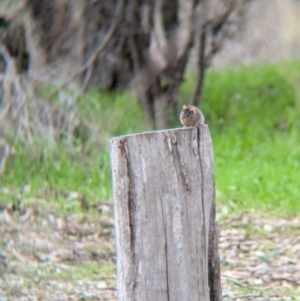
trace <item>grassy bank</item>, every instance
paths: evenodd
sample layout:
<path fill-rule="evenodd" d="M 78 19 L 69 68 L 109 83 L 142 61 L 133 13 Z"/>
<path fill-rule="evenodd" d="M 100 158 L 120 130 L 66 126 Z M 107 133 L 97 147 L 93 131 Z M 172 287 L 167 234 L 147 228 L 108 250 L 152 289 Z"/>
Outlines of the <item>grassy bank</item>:
<path fill-rule="evenodd" d="M 207 78 L 203 98 L 203 109 L 206 113 L 208 123 L 211 129 L 215 153 L 217 198 L 219 202 L 241 210 L 247 208 L 269 210 L 275 213 L 292 214 L 300 211 L 299 173 L 300 161 L 300 88 L 299 84 L 300 76 L 300 63 L 275 66 L 254 66 L 239 70 L 218 73 L 212 71 Z"/>
<path fill-rule="evenodd" d="M 233 70 L 209 71 L 206 76 L 201 106 L 212 134 L 216 169 L 216 186 L 218 203 L 230 210 L 260 209 L 285 214 L 300 212 L 298 181 L 300 164 L 300 62 L 275 65 L 254 66 Z M 16 152 L 9 161 L 7 172 L 1 179 L 1 187 L 0 202 L 21 200 L 33 203 L 37 197 L 51 203 L 64 211 L 74 211 L 81 210 L 81 199 L 84 194 L 89 203 L 111 198 L 111 188 L 107 139 L 111 136 L 120 135 L 147 130 L 144 123 L 143 115 L 138 104 L 134 101 L 132 95 L 124 93 L 105 94 L 92 90 L 80 103 L 80 108 L 85 115 L 96 124 L 99 131 L 96 141 L 88 142 L 83 148 L 79 142 L 76 147 L 68 148 L 63 144 L 51 145 L 38 143 L 31 147 L 25 148 L 17 144 L 15 146 Z M 193 87 L 193 76 L 188 76 L 182 87 L 181 98 L 183 103 Z M 179 122 L 173 126 L 180 127 Z M 72 192 L 78 192 L 77 196 Z"/>

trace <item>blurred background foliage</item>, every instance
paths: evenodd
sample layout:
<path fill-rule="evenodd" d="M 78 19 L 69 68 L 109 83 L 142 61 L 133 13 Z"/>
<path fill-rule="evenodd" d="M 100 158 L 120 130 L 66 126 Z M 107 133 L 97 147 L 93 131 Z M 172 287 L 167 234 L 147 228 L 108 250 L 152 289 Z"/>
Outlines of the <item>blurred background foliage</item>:
<path fill-rule="evenodd" d="M 257 209 L 270 210 L 275 214 L 293 214 L 300 211 L 298 181 L 300 162 L 300 152 L 299 135 L 300 129 L 299 96 L 294 85 L 300 81 L 300 62 L 274 64 L 253 65 L 236 69 L 216 70 L 209 70 L 204 84 L 202 109 L 206 117 L 206 122 L 209 126 L 213 140 L 216 174 L 217 201 L 221 204 L 225 214 L 233 210 Z M 48 142 L 36 141 L 29 145 L 14 142 L 15 151 L 9 160 L 6 173 L 1 176 L 1 201 L 14 200 L 17 196 L 24 199 L 32 199 L 28 196 L 37 196 L 53 200 L 53 205 L 70 210 L 80 210 L 80 206 L 71 207 L 66 204 L 66 196 L 62 191 L 74 191 L 86 196 L 89 202 L 111 199 L 110 166 L 107 141 L 109 137 L 139 132 L 147 130 L 141 108 L 130 93 L 117 92 L 111 93 L 100 92 L 92 88 L 78 103 L 81 112 L 98 125 L 102 132 L 93 141 L 89 138 L 86 142 L 76 141 L 70 145 L 64 141 Z M 188 74 L 181 88 L 180 103 L 184 104 L 194 80 L 193 74 Z M 298 77 L 285 76 L 296 68 Z M 174 118 L 173 127 L 180 127 L 178 118 Z M 31 187 L 28 191 L 24 187 Z"/>
<path fill-rule="evenodd" d="M 300 59 L 299 55 L 300 43 L 299 27 L 294 14 L 300 11 L 299 1 L 284 1 L 278 0 L 271 3 L 267 1 L 254 1 L 248 6 L 234 35 L 222 40 L 222 46 L 213 57 L 211 64 L 205 68 L 201 98 L 201 105 L 211 132 L 215 158 L 217 199 L 220 213 L 225 215 L 235 210 L 267 210 L 273 214 L 292 215 L 300 211 L 299 173 L 300 161 Z M 10 203 L 19 206 L 38 203 L 58 209 L 63 212 L 76 212 L 84 209 L 83 203 L 93 204 L 112 199 L 108 140 L 111 137 L 152 130 L 152 126 L 145 119 L 145 111 L 136 89 L 126 89 L 109 84 L 109 89 L 100 89 L 96 81 L 103 57 L 99 60 L 94 69 L 96 76 L 87 84 L 89 68 L 80 79 L 67 77 L 74 68 L 79 68 L 86 60 L 78 61 L 72 68 L 72 61 L 68 62 L 67 74 L 57 71 L 63 56 L 54 62 L 55 55 L 63 53 L 63 49 L 72 56 L 75 50 L 67 51 L 63 43 L 73 40 L 70 34 L 78 17 L 75 13 L 73 21 L 65 25 L 70 30 L 64 40 L 62 31 L 57 32 L 59 39 L 52 35 L 53 41 L 42 55 L 38 47 L 34 48 L 41 60 L 36 62 L 31 72 L 27 72 L 28 65 L 22 63 L 23 69 L 14 64 L 28 55 L 26 47 L 16 55 L 9 47 L 5 47 L 5 37 L 1 41 L 1 60 L 0 143 L 1 150 L 0 203 Z M 198 79 L 192 53 L 191 59 L 180 83 L 177 98 L 177 114 L 182 105 L 188 103 Z M 4 1 L 0 7 L 0 28 L 9 28 L 21 11 L 29 21 L 27 6 L 35 1 Z M 36 26 L 46 26 L 37 9 L 35 17 L 25 30 L 37 31 Z M 178 116 L 174 112 L 168 116 L 169 127 L 180 127 Z M 58 16 L 63 19 L 68 1 L 57 1 Z M 163 72 L 159 76 L 161 88 L 168 83 Z M 81 56 L 86 59 L 94 54 L 88 51 Z M 106 81 L 100 76 L 100 86 Z M 107 32 L 108 28 L 105 24 L 102 31 Z M 108 11 L 113 14 L 114 10 L 109 7 Z M 24 36 L 21 31 L 17 30 L 18 35 Z M 67 85 L 59 86 L 67 80 Z M 92 41 L 90 36 L 86 45 Z"/>

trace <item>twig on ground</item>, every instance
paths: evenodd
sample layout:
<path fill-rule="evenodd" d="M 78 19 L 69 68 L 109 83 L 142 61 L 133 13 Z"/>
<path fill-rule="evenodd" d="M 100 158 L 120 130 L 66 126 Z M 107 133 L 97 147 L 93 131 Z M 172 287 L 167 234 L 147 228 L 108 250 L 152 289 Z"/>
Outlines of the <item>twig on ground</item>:
<path fill-rule="evenodd" d="M 238 295 L 230 298 L 233 300 L 240 299 L 238 298 L 244 299 L 256 297 L 260 297 L 262 296 L 262 292 L 258 293 L 260 294 L 254 294 L 242 295 Z"/>

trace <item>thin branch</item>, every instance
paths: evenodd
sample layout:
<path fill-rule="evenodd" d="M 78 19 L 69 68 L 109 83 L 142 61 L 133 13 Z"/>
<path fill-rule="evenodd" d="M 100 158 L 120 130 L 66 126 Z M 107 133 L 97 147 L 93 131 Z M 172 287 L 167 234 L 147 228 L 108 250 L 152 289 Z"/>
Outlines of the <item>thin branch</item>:
<path fill-rule="evenodd" d="M 221 31 L 223 27 L 226 23 L 230 15 L 233 11 L 235 7 L 235 5 L 234 5 L 236 1 L 234 0 L 232 0 L 229 5 L 227 10 L 225 11 L 223 15 L 220 16 L 217 20 L 212 22 L 212 27 L 213 35 L 215 35 L 220 31 Z"/>
<path fill-rule="evenodd" d="M 205 54 L 204 60 L 204 64 L 205 68 L 209 67 L 211 63 L 213 58 L 216 54 L 218 52 L 222 49 L 222 48 L 224 37 L 220 36 L 217 40 L 217 38 L 212 38 L 212 40 L 210 44 L 210 49 L 206 55 Z"/>
<path fill-rule="evenodd" d="M 200 39 L 198 47 L 197 75 L 195 88 L 194 89 L 190 100 L 190 104 L 196 106 L 201 100 L 201 92 L 203 84 L 205 72 L 205 69 L 209 66 L 214 55 L 221 49 L 222 45 L 222 39 L 218 40 L 217 39 L 213 39 L 211 44 L 211 48 L 208 54 L 206 56 L 205 54 L 207 35 L 207 28 L 211 27 L 212 37 L 216 36 L 223 28 L 227 21 L 230 15 L 234 9 L 234 5 L 235 1 L 232 0 L 228 8 L 223 15 L 219 17 L 216 21 L 210 21 L 204 24 L 201 29 Z"/>
<path fill-rule="evenodd" d="M 6 165 L 9 157 L 12 152 L 12 148 L 10 146 L 7 142 L 7 141 L 2 138 L 0 138 L 0 147 L 2 151 L 0 165 L 0 174 L 4 174 L 6 170 Z"/>
<path fill-rule="evenodd" d="M 156 45 L 158 51 L 154 54 L 157 56 L 158 60 L 160 63 L 161 67 L 165 65 L 166 63 L 166 53 L 168 49 L 167 46 L 168 46 L 167 39 L 165 33 L 165 28 L 163 18 L 164 14 L 163 13 L 163 0 L 158 0 L 154 2 L 154 19 L 153 34 L 154 42 Z"/>
<path fill-rule="evenodd" d="M 198 50 L 197 73 L 196 84 L 191 97 L 190 102 L 191 105 L 197 106 L 198 102 L 200 102 L 199 98 L 201 94 L 203 84 L 204 76 L 204 72 L 206 68 L 204 59 L 205 55 L 206 41 L 206 26 L 203 26 L 201 32 L 199 41 L 200 45 L 198 45 Z"/>
<path fill-rule="evenodd" d="M 137 29 L 139 25 L 139 22 L 137 14 L 138 9 L 138 5 L 137 1 L 132 0 L 134 1 L 130 1 L 128 6 L 127 13 L 127 18 L 131 22 L 127 25 L 129 33 L 128 34 L 128 39 L 131 57 L 132 58 L 133 70 L 134 74 L 136 74 L 141 67 L 141 53 L 139 53 L 139 47 L 142 48 L 142 46 L 138 44 L 138 40 L 137 42 L 138 36 Z"/>
<path fill-rule="evenodd" d="M 74 104 L 75 102 L 76 104 L 85 91 L 87 87 L 91 77 L 93 69 L 93 64 L 91 64 L 88 68 L 82 85 L 80 90 L 76 96 L 74 100 Z"/>
<path fill-rule="evenodd" d="M 6 48 L 6 47 L 1 44 L 0 45 L 0 53 L 2 57 L 3 57 L 7 64 L 7 65 L 10 64 L 11 60 L 11 58 Z"/>
<path fill-rule="evenodd" d="M 0 116 L 0 123 L 3 121 L 10 109 L 12 105 L 12 102 L 9 102 L 4 108 L 1 113 Z"/>
<path fill-rule="evenodd" d="M 129 45 L 131 52 L 133 63 L 133 69 L 135 74 L 137 73 L 140 68 L 141 65 L 140 60 L 140 56 L 138 52 L 138 46 L 136 41 L 134 37 L 131 35 L 129 38 Z"/>
<path fill-rule="evenodd" d="M 118 3 L 113 19 L 114 20 L 104 38 L 102 42 L 95 51 L 85 64 L 84 64 L 77 70 L 72 74 L 61 84 L 47 97 L 47 100 L 49 100 L 56 94 L 65 86 L 68 84 L 93 64 L 99 55 L 107 45 L 110 41 L 122 18 L 122 14 L 124 6 L 124 0 L 119 0 Z"/>

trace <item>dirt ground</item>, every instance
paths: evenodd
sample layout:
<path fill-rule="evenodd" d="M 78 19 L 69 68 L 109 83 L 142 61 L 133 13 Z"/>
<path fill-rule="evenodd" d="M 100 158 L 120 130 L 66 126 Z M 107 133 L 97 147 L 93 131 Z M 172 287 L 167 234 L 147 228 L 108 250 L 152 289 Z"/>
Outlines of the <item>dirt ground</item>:
<path fill-rule="evenodd" d="M 110 205 L 106 204 L 90 210 L 82 214 L 69 214 L 65 216 L 59 216 L 54 212 L 38 206 L 23 208 L 14 208 L 4 205 L 0 209 L 0 300 L 54 300 L 116 300 L 116 284 L 115 261 L 114 232 Z M 271 218 L 253 213 L 246 213 L 223 218 L 220 222 L 220 254 L 222 269 L 222 287 L 224 300 L 254 300 L 259 301 L 300 300 L 300 226 L 299 219 L 295 218 L 288 220 L 277 218 Z"/>

